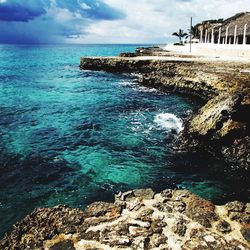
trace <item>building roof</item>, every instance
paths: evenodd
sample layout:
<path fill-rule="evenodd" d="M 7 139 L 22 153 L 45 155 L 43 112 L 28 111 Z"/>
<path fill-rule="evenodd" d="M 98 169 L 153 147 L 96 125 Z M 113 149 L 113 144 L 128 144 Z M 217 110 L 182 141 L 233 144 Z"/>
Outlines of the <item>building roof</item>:
<path fill-rule="evenodd" d="M 237 35 L 243 35 L 244 31 L 244 25 L 247 24 L 247 35 L 250 35 L 250 12 L 242 12 L 244 13 L 239 13 L 225 20 L 224 21 L 221 25 L 216 28 L 217 32 L 220 26 L 221 28 L 221 35 L 224 36 L 225 36 L 226 32 L 226 28 L 229 27 L 228 30 L 228 36 L 234 36 L 235 27 L 237 24 Z"/>
<path fill-rule="evenodd" d="M 203 21 L 203 22 L 196 25 L 196 26 L 199 30 L 203 29 L 204 30 L 208 30 L 208 32 L 211 32 L 213 28 L 216 34 L 217 33 L 219 32 L 219 28 L 221 28 L 221 35 L 222 37 L 226 35 L 226 28 L 229 27 L 228 30 L 228 36 L 234 36 L 235 26 L 236 24 L 237 26 L 237 35 L 243 35 L 244 31 L 244 25 L 247 24 L 247 33 L 246 33 L 249 37 L 250 33 L 250 12 L 241 12 L 243 13 L 238 13 L 235 15 L 227 19 L 223 20 L 224 19 L 213 20 L 209 20 Z"/>

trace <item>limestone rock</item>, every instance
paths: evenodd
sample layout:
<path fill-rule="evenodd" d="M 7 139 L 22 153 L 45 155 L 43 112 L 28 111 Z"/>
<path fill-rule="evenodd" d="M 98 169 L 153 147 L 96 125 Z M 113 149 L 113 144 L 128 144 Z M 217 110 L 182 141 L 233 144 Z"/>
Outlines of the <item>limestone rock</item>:
<path fill-rule="evenodd" d="M 229 223 L 224 220 L 220 221 L 219 221 L 217 225 L 217 230 L 223 233 L 227 233 L 231 232 L 231 227 Z"/>
<path fill-rule="evenodd" d="M 61 241 L 57 243 L 56 243 L 48 249 L 51 250 L 76 250 L 72 241 L 70 240 L 65 240 Z"/>
<path fill-rule="evenodd" d="M 207 102 L 187 123 L 178 144 L 181 149 L 190 150 L 204 149 L 218 157 L 223 159 L 233 167 L 240 170 L 249 171 L 250 161 L 250 147 L 249 124 L 248 119 L 250 115 L 250 74 L 242 74 L 242 70 L 249 69 L 249 63 L 223 62 L 211 62 L 204 60 L 190 57 L 184 59 L 179 55 L 169 56 L 162 60 L 152 60 L 136 57 L 132 58 L 126 57 L 82 58 L 80 68 L 90 70 L 102 70 L 110 72 L 123 73 L 139 73 L 138 82 L 146 86 L 151 87 L 158 88 L 163 91 L 167 91 L 175 93 L 185 93 L 185 94 L 199 97 Z M 143 50 L 139 50 L 134 54 L 139 55 L 145 55 Z M 150 54 L 160 53 L 151 50 Z"/>
<path fill-rule="evenodd" d="M 230 202 L 225 205 L 229 213 L 232 212 L 243 212 L 244 208 L 244 203 L 237 201 L 232 201 L 234 202 Z"/>
<path fill-rule="evenodd" d="M 188 222 L 183 219 L 182 219 L 178 221 L 177 221 L 172 229 L 174 233 L 175 233 L 182 237 L 186 234 L 187 227 L 186 223 Z"/>
<path fill-rule="evenodd" d="M 245 226 L 241 228 L 241 232 L 244 238 L 249 242 L 250 242 L 250 225 L 246 226 Z"/>
<path fill-rule="evenodd" d="M 213 203 L 209 201 L 202 199 L 201 198 L 194 195 L 188 200 L 187 205 L 187 207 L 185 212 L 187 216 L 193 220 L 198 222 L 205 227 L 210 228 L 213 221 L 217 220 L 217 216 L 215 212 L 215 207 Z"/>
<path fill-rule="evenodd" d="M 22 250 L 33 249 L 56 250 L 109 249 L 113 250 L 132 249 L 138 250 L 143 249 L 207 249 L 250 249 L 249 236 L 249 224 L 245 223 L 245 218 L 248 206 L 240 202 L 231 202 L 224 206 L 217 207 L 209 201 L 207 201 L 185 190 L 171 190 L 165 191 L 159 194 L 155 194 L 150 190 L 142 190 L 124 193 L 118 197 L 124 197 L 123 206 L 117 201 L 113 204 L 104 202 L 96 202 L 92 204 L 84 211 L 63 206 L 58 206 L 54 208 L 37 209 L 21 221 L 15 225 L 12 232 L 4 237 L 0 242 L 0 250 Z M 136 199 L 141 205 L 139 209 L 129 209 L 129 204 Z M 238 213 L 238 219 L 232 222 L 229 217 L 234 213 Z M 215 213 L 220 210 L 225 211 L 224 215 Z M 167 204 L 171 209 L 165 208 Z M 179 207 L 185 207 L 185 209 L 179 209 Z M 225 213 L 230 210 L 229 214 Z"/>

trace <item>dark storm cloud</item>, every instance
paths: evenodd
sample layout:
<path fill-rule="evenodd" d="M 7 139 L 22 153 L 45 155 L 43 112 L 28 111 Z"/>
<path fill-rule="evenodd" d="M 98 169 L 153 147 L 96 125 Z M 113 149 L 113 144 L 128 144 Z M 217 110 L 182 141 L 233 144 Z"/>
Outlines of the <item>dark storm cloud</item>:
<path fill-rule="evenodd" d="M 100 0 L 5 0 L 0 0 L 0 43 L 31 43 L 54 42 L 63 41 L 64 38 L 75 36 L 79 36 L 85 33 L 85 28 L 91 23 L 101 20 L 115 20 L 124 18 L 124 14 L 121 12 L 111 7 Z"/>
<path fill-rule="evenodd" d="M 49 7 L 49 1 L 45 1 L 39 0 L 36 1 L 32 0 L 28 0 L 24 1 L 20 0 L 21 1 L 13 0 L 8 0 L 8 1 L 0 3 L 0 20 L 7 21 L 17 21 L 26 22 L 33 19 L 46 13 L 46 9 L 45 8 Z"/>

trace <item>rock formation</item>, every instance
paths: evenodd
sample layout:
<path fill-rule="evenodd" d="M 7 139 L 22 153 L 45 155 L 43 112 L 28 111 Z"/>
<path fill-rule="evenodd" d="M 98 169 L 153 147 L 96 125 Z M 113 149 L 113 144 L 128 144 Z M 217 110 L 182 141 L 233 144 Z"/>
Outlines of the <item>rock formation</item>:
<path fill-rule="evenodd" d="M 156 194 L 150 189 L 141 189 L 118 194 L 114 203 L 96 202 L 92 204 L 84 211 L 64 206 L 58 206 L 54 208 L 45 208 L 36 210 L 14 226 L 14 230 L 0 242 L 0 250 L 22 249 L 66 250 L 99 249 L 133 249 L 137 250 L 152 249 L 180 249 L 184 250 L 199 249 L 223 249 L 227 250 L 238 249 L 250 249 L 250 203 L 244 204 L 240 202 L 230 202 L 223 206 L 216 206 L 212 203 L 197 196 L 185 190 L 165 190 L 160 193 Z"/>
<path fill-rule="evenodd" d="M 179 138 L 182 149 L 195 150 L 198 148 L 206 149 L 217 157 L 222 158 L 230 165 L 234 168 L 249 171 L 250 161 L 250 132 L 249 128 L 250 106 L 250 82 L 249 63 L 237 62 L 210 61 L 203 58 L 159 57 L 142 57 L 133 58 L 123 57 L 82 58 L 80 65 L 81 69 L 96 70 L 103 70 L 108 72 L 129 73 L 139 73 L 139 83 L 151 87 L 156 87 L 164 91 L 168 91 L 176 93 L 182 93 L 191 96 L 197 96 L 205 101 L 206 104 L 186 123 L 184 131 Z"/>
<path fill-rule="evenodd" d="M 245 250 L 250 249 L 250 203 L 245 204 L 238 201 L 230 202 L 222 206 L 218 206 L 185 190 L 165 190 L 160 193 L 156 194 L 150 189 L 140 189 L 117 194 L 114 203 L 96 202 L 87 207 L 85 211 L 61 205 L 53 208 L 45 208 L 37 209 L 13 227 L 13 231 L 5 236 L 0 242 L 0 250 L 39 249 L 49 250 L 116 249 L 142 249 L 207 250 L 211 249 L 232 250 Z M 140 73 L 138 81 L 146 86 L 157 87 L 165 91 L 180 93 L 197 96 L 203 100 L 204 106 L 195 114 L 187 120 L 185 127 L 179 138 L 179 148 L 189 150 L 205 149 L 217 156 L 222 158 L 232 166 L 239 169 L 249 171 L 250 161 L 250 137 L 249 128 L 250 106 L 250 93 L 249 88 L 250 78 L 249 63 L 210 61 L 200 58 L 171 57 L 157 58 L 135 57 L 143 54 L 143 50 L 139 50 L 134 54 L 123 54 L 119 57 L 99 58 L 82 58 L 80 68 L 90 70 L 101 70 L 118 73 Z M 145 51 L 151 55 L 152 51 Z M 158 55 L 162 52 L 157 50 Z"/>

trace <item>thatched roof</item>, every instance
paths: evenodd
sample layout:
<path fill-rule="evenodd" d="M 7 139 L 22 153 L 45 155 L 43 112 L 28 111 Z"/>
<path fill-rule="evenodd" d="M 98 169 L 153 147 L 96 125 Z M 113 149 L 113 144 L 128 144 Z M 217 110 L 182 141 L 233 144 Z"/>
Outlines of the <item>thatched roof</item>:
<path fill-rule="evenodd" d="M 243 13 L 239 13 L 227 19 L 218 27 L 215 29 L 218 30 L 220 26 L 222 31 L 220 35 L 225 36 L 226 32 L 226 28 L 229 27 L 228 32 L 228 36 L 234 36 L 235 26 L 236 24 L 237 26 L 237 35 L 243 35 L 244 31 L 244 25 L 247 24 L 247 35 L 250 35 L 250 12 L 247 12 Z"/>
<path fill-rule="evenodd" d="M 223 19 L 213 20 L 209 20 L 203 21 L 203 22 L 196 25 L 196 26 L 199 31 L 203 30 L 207 30 L 210 34 L 213 28 L 215 33 L 219 33 L 219 29 L 221 26 L 221 35 L 223 38 L 226 34 L 226 28 L 229 27 L 228 30 L 228 36 L 234 36 L 235 26 L 236 24 L 237 26 L 237 35 L 243 35 L 244 31 L 244 25 L 247 24 L 247 34 L 249 37 L 250 33 L 250 12 L 242 12 L 244 13 L 239 13 L 223 21 Z"/>

